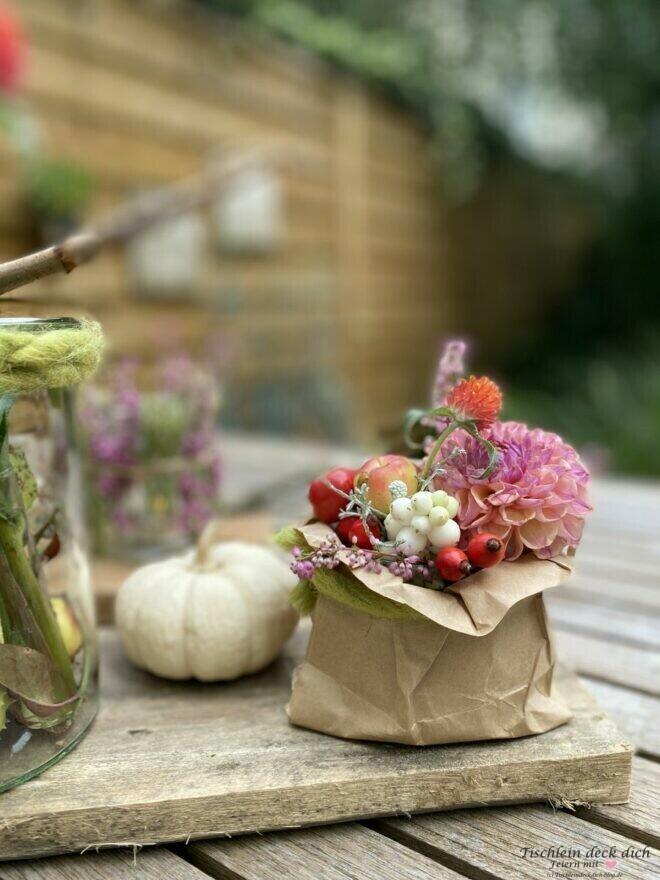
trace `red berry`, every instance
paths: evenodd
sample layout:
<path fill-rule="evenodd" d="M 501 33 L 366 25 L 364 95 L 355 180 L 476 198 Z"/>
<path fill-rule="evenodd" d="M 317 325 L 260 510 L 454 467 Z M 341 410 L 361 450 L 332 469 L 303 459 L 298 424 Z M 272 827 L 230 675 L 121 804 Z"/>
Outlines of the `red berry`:
<path fill-rule="evenodd" d="M 442 578 L 447 581 L 454 582 L 461 579 L 471 572 L 471 568 L 470 563 L 465 552 L 455 547 L 448 547 L 439 551 L 435 559 L 435 565 Z"/>
<path fill-rule="evenodd" d="M 60 551 L 61 547 L 59 536 L 56 532 L 51 539 L 49 543 L 43 552 L 43 556 L 45 560 L 50 560 L 56 557 Z"/>
<path fill-rule="evenodd" d="M 355 516 L 356 517 L 345 517 L 339 520 L 335 528 L 336 533 L 344 545 L 348 546 L 351 542 L 349 536 L 349 532 L 355 522 L 359 522 L 359 517 Z"/>
<path fill-rule="evenodd" d="M 355 469 L 345 468 L 336 468 L 311 482 L 308 493 L 308 497 L 312 506 L 315 518 L 329 525 L 338 520 L 340 511 L 345 507 L 347 500 L 343 495 L 333 490 L 332 486 L 347 494 L 352 490 L 355 473 Z"/>
<path fill-rule="evenodd" d="M 336 532 L 342 541 L 347 546 L 353 546 L 355 537 L 355 545 L 362 549 L 371 549 L 372 545 L 368 534 L 360 518 L 356 516 L 354 517 L 346 517 L 340 520 L 336 528 Z M 371 534 L 377 539 L 381 539 L 382 533 L 380 526 L 377 520 L 373 518 L 369 518 L 368 523 Z"/>
<path fill-rule="evenodd" d="M 479 568 L 488 568 L 498 563 L 504 558 L 505 552 L 504 542 L 496 535 L 488 533 L 480 533 L 472 538 L 468 544 L 466 552 L 470 562 L 475 566 Z"/>
<path fill-rule="evenodd" d="M 354 544 L 354 538 L 357 546 L 363 549 L 371 549 L 372 546 L 369 534 L 366 530 L 362 521 L 359 521 L 352 525 L 349 531 L 349 538 L 350 544 Z M 368 523 L 370 534 L 379 541 L 382 537 L 382 532 L 379 524 L 377 520 L 369 518 Z"/>

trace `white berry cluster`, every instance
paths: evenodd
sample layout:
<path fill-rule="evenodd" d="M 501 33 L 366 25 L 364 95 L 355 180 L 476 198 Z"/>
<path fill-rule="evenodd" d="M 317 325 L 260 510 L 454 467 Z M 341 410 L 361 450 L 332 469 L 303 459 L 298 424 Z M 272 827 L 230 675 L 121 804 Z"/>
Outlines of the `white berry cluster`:
<path fill-rule="evenodd" d="M 394 542 L 406 555 L 418 555 L 430 545 L 435 551 L 458 544 L 460 537 L 460 528 L 453 518 L 457 515 L 459 506 L 456 499 L 440 489 L 434 492 L 426 491 L 417 492 L 411 497 L 395 497 L 385 520 L 385 526 L 389 540 Z"/>

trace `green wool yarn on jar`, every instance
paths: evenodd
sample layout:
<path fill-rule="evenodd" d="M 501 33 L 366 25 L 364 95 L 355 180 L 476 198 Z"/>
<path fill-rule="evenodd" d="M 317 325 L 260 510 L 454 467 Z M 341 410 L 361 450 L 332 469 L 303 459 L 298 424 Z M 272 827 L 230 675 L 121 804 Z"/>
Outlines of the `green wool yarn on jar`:
<path fill-rule="evenodd" d="M 79 384 L 95 372 L 101 361 L 104 343 L 103 333 L 99 323 L 92 321 L 84 320 L 58 327 L 56 322 L 38 331 L 21 328 L 20 324 L 0 326 L 0 393 L 24 394 L 44 389 L 68 388 Z"/>

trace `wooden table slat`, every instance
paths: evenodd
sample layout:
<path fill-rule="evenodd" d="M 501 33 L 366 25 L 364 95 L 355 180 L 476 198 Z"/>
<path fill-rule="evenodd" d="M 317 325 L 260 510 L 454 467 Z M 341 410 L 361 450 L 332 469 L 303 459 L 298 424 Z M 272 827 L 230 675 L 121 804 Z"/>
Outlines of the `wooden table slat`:
<path fill-rule="evenodd" d="M 628 645 L 616 643 L 609 639 L 602 639 L 571 632 L 557 631 L 556 636 L 557 649 L 562 660 L 581 674 L 623 685 L 632 689 L 653 695 L 660 695 L 660 653 L 634 648 Z"/>
<path fill-rule="evenodd" d="M 635 746 L 637 751 L 660 760 L 660 699 L 614 684 L 582 677 L 582 681 L 617 724 L 621 731 Z"/>
<path fill-rule="evenodd" d="M 208 880 L 208 875 L 201 870 L 164 848 L 139 849 L 135 852 L 129 849 L 87 853 L 82 855 L 59 856 L 48 859 L 0 864 L 0 880 Z"/>
<path fill-rule="evenodd" d="M 410 819 L 378 819 L 370 826 L 471 878 L 479 876 L 507 880 L 522 878 L 526 880 L 547 880 L 552 866 L 547 858 L 524 857 L 524 848 L 542 850 L 550 846 L 580 848 L 584 856 L 593 847 L 616 847 L 619 854 L 632 844 L 630 839 L 607 829 L 587 822 L 570 813 L 545 806 L 535 806 L 451 812 L 441 815 L 416 816 Z M 627 859 L 624 866 L 626 879 L 647 880 L 660 872 L 660 851 L 652 850 L 650 859 Z"/>
<path fill-rule="evenodd" d="M 548 592 L 546 599 L 550 615 L 555 628 L 590 636 L 611 642 L 615 642 L 646 650 L 660 650 L 660 617 L 644 614 L 630 610 L 618 610 L 614 614 L 611 608 L 574 600 L 569 587 L 565 590 Z"/>
<path fill-rule="evenodd" d="M 583 553 L 604 558 L 614 558 L 626 560 L 634 566 L 638 561 L 645 564 L 660 565 L 660 543 L 656 541 L 650 541 L 642 535 L 618 535 L 615 530 L 602 531 L 598 527 L 598 520 L 599 512 L 595 511 L 592 517 L 592 522 L 596 522 L 595 530 L 588 524 L 580 546 L 578 560 L 582 557 Z M 658 510 L 651 511 L 651 517 L 657 517 Z"/>
<path fill-rule="evenodd" d="M 187 855 L 198 867 L 216 877 L 239 878 L 245 880 L 366 880 L 460 880 L 461 875 L 415 851 L 369 828 L 354 823 L 345 825 L 323 827 L 294 832 L 276 832 L 259 836 L 246 836 L 228 840 L 194 843 L 187 847 Z"/>
<path fill-rule="evenodd" d="M 617 582 L 625 592 L 625 585 L 629 583 L 636 584 L 642 589 L 657 592 L 659 581 L 658 569 L 656 564 L 645 562 L 629 554 L 622 554 L 617 557 L 616 552 L 611 550 L 607 555 L 590 553 L 588 549 L 581 547 L 576 556 L 578 572 L 590 578 Z"/>
<path fill-rule="evenodd" d="M 660 591 L 638 586 L 632 577 L 627 582 L 609 581 L 602 578 L 590 578 L 580 571 L 578 561 L 578 567 L 575 574 L 565 585 L 560 588 L 566 598 L 586 603 L 624 611 L 628 610 L 657 617 L 660 616 Z"/>

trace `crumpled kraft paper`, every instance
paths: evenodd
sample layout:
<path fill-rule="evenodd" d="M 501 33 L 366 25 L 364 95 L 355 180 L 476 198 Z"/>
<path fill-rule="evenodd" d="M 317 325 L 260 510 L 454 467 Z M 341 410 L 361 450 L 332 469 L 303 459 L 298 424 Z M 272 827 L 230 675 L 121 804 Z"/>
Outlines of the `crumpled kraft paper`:
<path fill-rule="evenodd" d="M 568 721 L 572 715 L 553 688 L 555 657 L 553 640 L 541 592 L 558 584 L 572 570 L 568 560 L 539 560 L 532 555 L 479 572 L 442 593 L 406 584 L 393 575 L 353 571 L 367 588 L 418 610 L 427 620 L 387 620 L 363 614 L 320 595 L 313 614 L 313 627 L 304 663 L 294 671 L 291 697 L 287 710 L 293 724 L 345 738 L 386 741 L 420 745 L 517 737 L 547 731 Z M 325 526 L 301 526 L 305 539 L 312 545 Z"/>

